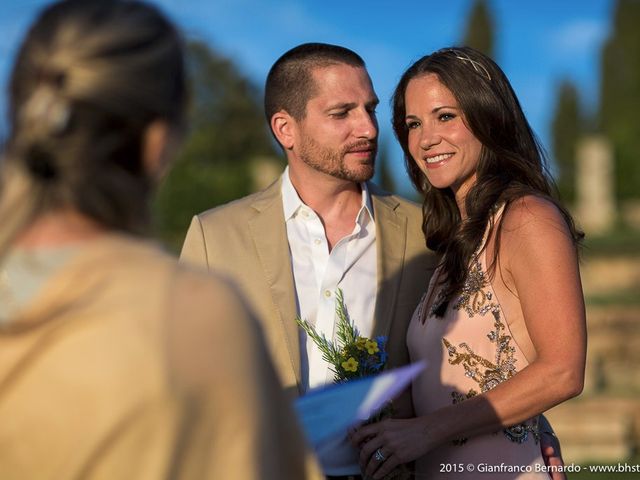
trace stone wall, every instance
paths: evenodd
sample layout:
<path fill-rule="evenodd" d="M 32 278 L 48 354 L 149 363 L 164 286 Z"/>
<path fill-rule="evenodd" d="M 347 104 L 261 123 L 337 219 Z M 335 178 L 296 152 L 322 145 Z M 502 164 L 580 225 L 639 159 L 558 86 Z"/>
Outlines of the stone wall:
<path fill-rule="evenodd" d="M 587 311 L 588 337 L 588 356 L 585 387 L 582 395 L 547 412 L 548 417 L 561 441 L 565 463 L 580 463 L 615 462 L 624 461 L 640 452 L 640 306 L 628 307 L 600 307 L 588 306 Z"/>

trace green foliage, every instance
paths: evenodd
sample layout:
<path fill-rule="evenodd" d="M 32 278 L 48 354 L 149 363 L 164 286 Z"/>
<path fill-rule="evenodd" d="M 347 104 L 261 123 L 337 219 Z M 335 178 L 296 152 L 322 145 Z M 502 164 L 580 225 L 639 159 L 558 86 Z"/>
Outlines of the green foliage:
<path fill-rule="evenodd" d="M 243 163 L 233 164 L 222 164 L 214 166 L 191 161 L 183 157 L 176 163 L 168 176 L 163 182 L 156 196 L 154 207 L 154 222 L 157 227 L 159 236 L 173 250 L 177 252 L 181 247 L 185 234 L 193 215 L 250 193 L 251 182 L 248 171 Z"/>
<path fill-rule="evenodd" d="M 572 480 L 609 480 L 613 479 L 618 480 L 637 480 L 639 473 L 630 471 L 626 472 L 590 472 L 588 468 L 589 465 L 596 466 L 609 465 L 618 466 L 621 464 L 625 464 L 630 467 L 640 465 L 640 457 L 636 456 L 616 463 L 588 462 L 582 464 L 582 470 L 578 473 L 572 473 L 567 476 Z"/>
<path fill-rule="evenodd" d="M 558 169 L 557 182 L 562 199 L 566 202 L 575 203 L 576 165 L 576 155 L 577 143 L 582 132 L 582 121 L 580 109 L 578 92 L 574 84 L 565 80 L 560 86 L 556 102 L 556 107 L 552 125 L 552 145 L 554 158 Z"/>
<path fill-rule="evenodd" d="M 255 155 L 272 154 L 273 150 L 265 119 L 258 89 L 241 74 L 230 60 L 221 56 L 205 44 L 193 41 L 188 47 L 188 68 L 191 82 L 192 102 L 190 111 L 191 135 L 185 149 L 185 155 L 197 161 L 211 164 L 237 162 L 239 157 L 244 158 Z"/>
<path fill-rule="evenodd" d="M 621 255 L 640 256 L 640 232 L 621 224 L 615 227 L 612 231 L 600 236 L 587 236 L 584 245 L 583 254 L 586 259 L 592 256 L 616 256 Z"/>
<path fill-rule="evenodd" d="M 603 50 L 602 61 L 602 76 L 600 106 L 600 129 L 607 134 L 613 145 L 615 158 L 615 174 L 617 195 L 621 199 L 640 198 L 640 123 L 637 118 L 640 107 L 640 27 L 640 3 L 636 0 L 618 0 L 616 7 L 611 37 L 607 41 Z"/>
<path fill-rule="evenodd" d="M 640 305 L 640 289 L 630 289 L 608 294 L 589 295 L 584 298 L 588 306 L 625 306 L 627 307 Z"/>
<path fill-rule="evenodd" d="M 494 55 L 494 22 L 488 7 L 486 0 L 476 0 L 472 8 L 467 25 L 465 34 L 462 44 L 472 47 L 491 57 Z"/>
<path fill-rule="evenodd" d="M 388 155 L 388 151 L 384 144 L 380 144 L 376 162 L 376 167 L 375 182 L 383 189 L 391 193 L 397 193 L 395 182 L 389 165 L 390 159 Z"/>
<path fill-rule="evenodd" d="M 264 116 L 258 89 L 238 71 L 234 64 L 203 43 L 192 42 L 187 45 L 187 64 L 191 95 L 191 101 L 188 116 L 189 127 L 182 150 L 172 170 L 162 184 L 153 206 L 157 231 L 160 237 L 172 247 L 178 250 L 193 215 L 205 210 L 251 193 L 253 189 L 251 178 L 251 162 L 255 157 L 274 156 L 273 146 Z"/>

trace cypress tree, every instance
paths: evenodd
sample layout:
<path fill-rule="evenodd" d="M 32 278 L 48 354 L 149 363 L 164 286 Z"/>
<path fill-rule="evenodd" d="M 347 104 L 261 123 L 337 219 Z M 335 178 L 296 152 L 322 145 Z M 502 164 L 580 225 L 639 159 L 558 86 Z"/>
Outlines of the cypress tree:
<path fill-rule="evenodd" d="M 488 7 L 486 0 L 476 0 L 473 5 L 470 14 L 466 28 L 466 32 L 463 39 L 463 44 L 472 47 L 493 58 L 494 54 L 494 22 Z"/>
<path fill-rule="evenodd" d="M 387 148 L 381 141 L 376 162 L 376 183 L 385 190 L 392 193 L 397 193 L 394 179 L 389 165 L 390 161 Z"/>
<path fill-rule="evenodd" d="M 612 143 L 614 151 L 616 188 L 618 199 L 640 198 L 640 122 L 638 118 L 640 110 L 640 27 L 640 0 L 618 0 L 615 9 L 612 32 L 602 51 L 602 76 L 599 119 L 599 127 L 608 137 Z"/>
<path fill-rule="evenodd" d="M 563 81 L 558 89 L 555 112 L 552 123 L 552 150 L 557 169 L 557 183 L 563 202 L 574 203 L 575 199 L 576 149 L 578 140 L 582 132 L 582 123 L 578 92 L 574 84 L 569 81 Z"/>

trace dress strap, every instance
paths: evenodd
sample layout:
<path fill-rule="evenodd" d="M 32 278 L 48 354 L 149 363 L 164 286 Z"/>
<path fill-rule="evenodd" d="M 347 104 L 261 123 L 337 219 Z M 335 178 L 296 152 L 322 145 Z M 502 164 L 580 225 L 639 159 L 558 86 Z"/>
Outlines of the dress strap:
<path fill-rule="evenodd" d="M 501 204 L 497 204 L 492 207 L 493 212 L 490 216 L 485 229 L 482 240 L 479 246 L 476 250 L 474 254 L 474 258 L 479 258 L 480 253 L 484 250 L 488 241 L 490 231 L 492 226 L 496 225 L 501 219 L 506 204 L 503 201 Z"/>

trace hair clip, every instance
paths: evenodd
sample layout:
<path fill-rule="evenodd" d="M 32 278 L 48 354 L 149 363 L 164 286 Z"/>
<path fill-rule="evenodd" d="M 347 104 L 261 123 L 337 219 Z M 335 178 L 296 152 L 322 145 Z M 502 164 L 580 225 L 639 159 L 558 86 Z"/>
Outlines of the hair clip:
<path fill-rule="evenodd" d="M 476 60 L 471 59 L 468 55 L 461 51 L 452 48 L 451 52 L 456 58 L 465 62 L 469 62 L 476 72 L 484 76 L 487 80 L 491 81 L 491 77 L 487 69 L 483 64 Z"/>
<path fill-rule="evenodd" d="M 46 133 L 55 135 L 60 134 L 65 130 L 68 125 L 71 114 L 68 103 L 58 95 L 52 91 L 51 87 L 45 86 L 39 86 L 30 100 L 26 103 L 23 113 L 23 117 L 25 121 L 32 122 L 44 126 Z"/>

